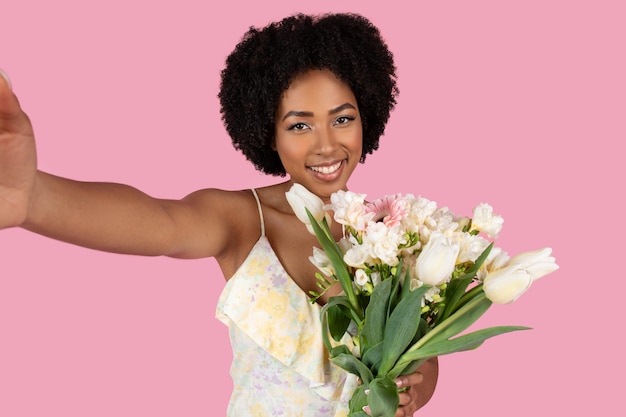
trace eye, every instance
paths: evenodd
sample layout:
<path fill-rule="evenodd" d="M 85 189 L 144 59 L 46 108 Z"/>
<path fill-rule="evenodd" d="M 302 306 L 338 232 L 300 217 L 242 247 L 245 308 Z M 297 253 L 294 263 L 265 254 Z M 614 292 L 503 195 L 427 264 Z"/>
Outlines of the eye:
<path fill-rule="evenodd" d="M 339 116 L 334 122 L 335 125 L 341 125 L 349 123 L 351 121 L 355 120 L 355 117 L 351 116 Z"/>
<path fill-rule="evenodd" d="M 294 131 L 301 131 L 305 130 L 309 128 L 307 124 L 301 122 L 297 122 L 290 125 L 287 130 Z"/>

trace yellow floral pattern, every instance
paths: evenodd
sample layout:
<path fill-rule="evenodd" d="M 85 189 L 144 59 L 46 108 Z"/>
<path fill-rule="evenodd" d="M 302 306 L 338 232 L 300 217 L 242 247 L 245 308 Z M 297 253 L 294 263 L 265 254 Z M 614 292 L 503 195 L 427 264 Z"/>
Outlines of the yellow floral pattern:
<path fill-rule="evenodd" d="M 348 408 L 347 403 L 356 385 L 355 378 L 330 362 L 321 337 L 320 305 L 310 303 L 306 295 L 288 275 L 275 254 L 269 242 L 263 233 L 238 271 L 227 283 L 218 301 L 216 317 L 228 325 L 233 353 L 231 371 L 234 387 L 229 404 L 228 417 L 250 416 L 257 417 L 279 416 L 284 417 L 346 417 Z"/>

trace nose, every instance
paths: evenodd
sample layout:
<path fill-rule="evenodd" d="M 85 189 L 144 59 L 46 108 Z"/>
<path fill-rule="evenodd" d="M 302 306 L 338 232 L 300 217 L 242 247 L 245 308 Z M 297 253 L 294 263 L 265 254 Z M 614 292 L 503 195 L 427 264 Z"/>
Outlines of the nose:
<path fill-rule="evenodd" d="M 316 129 L 315 133 L 314 152 L 319 155 L 332 154 L 336 150 L 338 146 L 337 133 L 333 131 L 332 127 L 328 126 L 329 127 L 320 128 Z"/>

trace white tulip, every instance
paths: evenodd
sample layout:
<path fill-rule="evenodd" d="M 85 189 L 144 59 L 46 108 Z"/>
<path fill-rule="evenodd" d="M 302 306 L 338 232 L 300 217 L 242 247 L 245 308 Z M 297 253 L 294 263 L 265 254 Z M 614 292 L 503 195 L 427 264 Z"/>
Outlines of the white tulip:
<path fill-rule="evenodd" d="M 532 277 L 534 281 L 540 278 L 559 269 L 559 267 L 555 262 L 555 258 L 551 256 L 552 248 L 544 248 L 538 250 L 521 253 L 511 258 L 507 265 L 519 265 L 524 267 Z"/>
<path fill-rule="evenodd" d="M 484 280 L 490 271 L 498 270 L 507 265 L 508 265 L 510 258 L 506 252 L 499 247 L 494 246 L 487 257 L 487 258 L 481 266 L 477 273 L 476 278 L 480 281 Z"/>
<path fill-rule="evenodd" d="M 497 304 L 507 304 L 513 302 L 527 290 L 531 285 L 533 281 L 533 277 L 523 266 L 514 264 L 491 272 L 487 275 L 483 282 L 483 289 L 487 298 Z"/>
<path fill-rule="evenodd" d="M 417 276 L 419 280 L 426 284 L 435 286 L 447 282 L 450 278 L 455 266 L 460 247 L 458 243 L 454 243 L 437 231 L 432 233 L 427 244 L 424 247 L 417 259 L 415 267 Z"/>
<path fill-rule="evenodd" d="M 306 225 L 307 229 L 311 234 L 315 234 L 308 216 L 306 212 L 307 208 L 315 220 L 319 222 L 326 217 L 328 221 L 331 217 L 325 212 L 323 201 L 317 196 L 300 184 L 294 183 L 292 187 L 285 194 L 288 202 L 298 219 Z"/>

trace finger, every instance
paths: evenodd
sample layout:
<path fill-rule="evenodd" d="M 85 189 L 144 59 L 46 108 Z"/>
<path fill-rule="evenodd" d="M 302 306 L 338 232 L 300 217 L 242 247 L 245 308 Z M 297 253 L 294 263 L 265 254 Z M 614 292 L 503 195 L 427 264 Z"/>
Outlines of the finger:
<path fill-rule="evenodd" d="M 413 416 L 413 415 L 416 410 L 412 409 L 414 408 L 404 407 L 399 407 L 394 416 L 395 417 L 406 417 Z"/>
<path fill-rule="evenodd" d="M 30 127 L 28 118 L 21 108 L 18 99 L 11 89 L 11 85 L 7 75 L 0 70 L 0 134 L 7 131 L 12 132 L 22 131 Z"/>
<path fill-rule="evenodd" d="M 414 402 L 413 393 L 410 389 L 409 391 L 399 393 L 399 405 L 401 406 L 405 406 L 410 404 Z"/>
<path fill-rule="evenodd" d="M 408 402 L 403 404 L 402 401 L 400 404 L 398 408 L 394 417 L 396 417 L 413 416 L 414 414 L 417 410 L 418 409 L 414 402 L 409 400 Z"/>
<path fill-rule="evenodd" d="M 0 70 L 0 117 L 5 118 L 11 118 L 16 116 L 21 113 L 21 109 L 17 98 L 12 91 L 12 85 L 8 76 L 4 71 Z"/>
<path fill-rule="evenodd" d="M 1 69 L 0 70 L 0 76 L 5 82 L 10 91 L 11 89 L 12 91 L 12 86 L 11 81 L 7 74 Z"/>
<path fill-rule="evenodd" d="M 424 379 L 424 377 L 420 372 L 416 372 L 411 374 L 401 376 L 395 379 L 395 382 L 399 389 L 400 388 L 408 387 L 422 383 Z"/>

